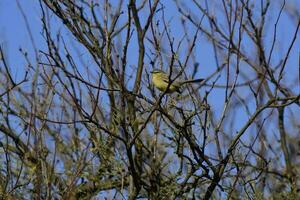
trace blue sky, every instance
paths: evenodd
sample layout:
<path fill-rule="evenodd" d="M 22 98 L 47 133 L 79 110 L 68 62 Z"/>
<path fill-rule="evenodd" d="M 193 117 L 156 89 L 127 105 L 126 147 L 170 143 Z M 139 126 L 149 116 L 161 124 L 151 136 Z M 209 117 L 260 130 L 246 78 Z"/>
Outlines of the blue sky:
<path fill-rule="evenodd" d="M 14 75 L 18 79 L 22 78 L 24 71 L 25 60 L 19 50 L 21 48 L 28 53 L 29 57 L 34 60 L 35 57 L 32 44 L 26 27 L 25 22 L 20 10 L 17 5 L 16 1 L 10 0 L 0 0 L 0 43 L 4 46 L 5 52 Z M 196 75 L 199 77 L 206 77 L 212 73 L 216 68 L 212 46 L 203 33 L 199 33 L 195 49 L 195 62 L 200 63 L 200 72 Z M 283 14 L 278 24 L 277 40 L 272 61 L 275 66 L 285 54 L 292 38 L 292 34 L 295 30 L 295 25 L 289 16 Z M 38 1 L 19 1 L 27 18 L 34 41 L 38 49 L 45 49 L 46 45 L 42 35 L 40 16 L 40 10 Z M 175 45 L 182 38 L 184 31 L 180 25 L 180 17 L 178 16 L 177 8 L 173 2 L 174 1 L 164 0 L 162 2 L 165 7 L 166 18 L 170 20 L 170 26 L 171 34 L 176 38 Z M 280 4 L 275 3 L 266 19 L 270 21 L 266 27 L 265 45 L 265 49 L 269 51 L 273 37 L 274 26 L 277 14 L 279 13 Z M 293 49 L 298 49 L 291 52 L 291 57 L 288 61 L 287 68 L 288 75 L 284 76 L 285 80 L 290 81 L 290 84 L 295 85 L 294 82 L 297 78 L 296 74 L 298 70 L 298 64 L 299 45 L 295 45 Z M 210 96 L 210 100 L 214 105 L 212 108 L 217 117 L 222 112 L 223 108 L 224 90 L 215 89 Z M 128 65 L 133 67 L 134 70 L 137 65 L 137 50 L 137 46 L 134 41 L 130 46 L 128 57 Z M 53 17 L 53 28 L 62 31 L 65 38 L 70 41 L 73 39 L 70 33 L 64 29 L 60 21 Z M 244 121 L 248 120 L 248 115 L 242 112 L 237 115 L 241 123 L 236 123 L 237 127 L 242 126 Z M 241 42 L 246 51 L 253 50 L 254 46 L 247 39 Z M 212 2 L 211 9 L 216 9 L 217 16 L 217 20 L 222 21 L 223 17 L 219 13 L 221 12 Z M 146 55 L 145 60 L 145 69 L 149 72 L 152 68 L 149 64 L 149 60 Z M 83 51 L 82 57 L 87 64 L 91 64 L 85 51 Z M 195 33 L 195 28 L 188 25 L 189 33 Z M 225 77 L 223 73 L 218 83 L 224 83 Z M 188 9 L 192 11 L 196 11 L 194 7 L 186 4 Z M 241 89 L 239 92 L 242 96 L 249 94 Z M 70 48 L 77 45 L 73 41 Z M 160 14 L 155 19 L 160 21 Z M 294 0 L 296 7 L 300 5 Z M 300 43 L 298 38 L 295 44 Z M 182 54 L 185 54 L 184 49 L 182 49 Z M 201 90 L 204 94 L 205 89 Z M 139 16 L 145 16 L 144 13 Z M 199 19 L 199 16 L 193 16 Z M 223 29 L 226 30 L 225 24 Z M 207 23 L 204 19 L 203 23 Z M 132 73 L 128 70 L 128 74 Z M 252 111 L 256 108 L 252 107 Z M 80 46 L 78 51 L 81 51 Z M 289 0 L 288 3 L 293 2 Z"/>

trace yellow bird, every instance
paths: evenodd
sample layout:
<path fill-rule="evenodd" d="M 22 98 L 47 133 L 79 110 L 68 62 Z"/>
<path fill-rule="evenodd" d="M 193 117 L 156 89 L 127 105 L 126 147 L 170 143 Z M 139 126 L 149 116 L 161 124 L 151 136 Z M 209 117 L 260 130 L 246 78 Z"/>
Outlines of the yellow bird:
<path fill-rule="evenodd" d="M 174 80 L 170 85 L 169 75 L 167 75 L 164 71 L 156 69 L 151 72 L 152 74 L 152 82 L 155 87 L 161 91 L 164 92 L 166 91 L 166 93 L 180 92 L 180 89 L 184 84 L 191 83 L 201 82 L 205 79 L 196 79 L 180 81 Z"/>

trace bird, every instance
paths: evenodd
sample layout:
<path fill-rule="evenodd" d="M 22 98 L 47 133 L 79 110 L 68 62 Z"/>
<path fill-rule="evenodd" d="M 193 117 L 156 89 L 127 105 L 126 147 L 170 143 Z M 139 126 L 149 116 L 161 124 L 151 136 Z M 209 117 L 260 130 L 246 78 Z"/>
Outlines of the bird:
<path fill-rule="evenodd" d="M 163 92 L 170 93 L 176 92 L 180 93 L 181 92 L 180 90 L 183 85 L 189 83 L 194 83 L 201 82 L 205 79 L 200 79 L 182 80 L 174 80 L 172 83 L 172 80 L 169 79 L 169 75 L 167 75 L 164 71 L 157 69 L 155 69 L 151 72 L 152 76 L 152 82 L 155 87 L 159 90 Z M 170 82 L 170 80 L 171 81 L 171 85 Z"/>

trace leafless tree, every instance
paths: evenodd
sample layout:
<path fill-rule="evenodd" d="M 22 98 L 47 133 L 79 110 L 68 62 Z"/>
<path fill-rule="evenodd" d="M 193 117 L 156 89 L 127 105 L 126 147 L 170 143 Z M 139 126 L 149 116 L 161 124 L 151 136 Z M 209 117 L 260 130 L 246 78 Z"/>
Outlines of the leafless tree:
<path fill-rule="evenodd" d="M 300 5 L 298 1 L 286 0 L 187 0 L 143 0 L 139 1 L 131 0 L 40 0 L 35 2 L 39 9 L 41 33 L 45 43 L 37 43 L 30 28 L 31 21 L 22 8 L 22 1 L 16 1 L 29 34 L 33 49 L 31 56 L 21 47 L 19 54 L 27 64 L 23 66 L 24 76 L 20 79 L 13 78 L 3 45 L 0 50 L 1 95 L 0 136 L 1 173 L 0 195 L 4 199 L 200 199 L 299 199 L 300 143 L 300 54 L 299 47 Z M 151 72 L 155 67 L 168 72 L 171 81 L 201 77 L 206 79 L 199 84 L 189 84 L 182 87 L 182 92 L 169 94 L 156 90 L 151 82 Z"/>

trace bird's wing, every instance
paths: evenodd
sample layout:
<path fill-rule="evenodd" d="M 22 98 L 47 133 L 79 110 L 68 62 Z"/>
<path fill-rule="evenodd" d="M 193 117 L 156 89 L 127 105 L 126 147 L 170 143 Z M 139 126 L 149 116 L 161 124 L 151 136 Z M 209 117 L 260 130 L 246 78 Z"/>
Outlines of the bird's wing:
<path fill-rule="evenodd" d="M 162 76 L 164 77 L 161 77 L 163 82 L 167 83 L 168 85 L 169 83 L 170 82 L 168 77 Z"/>

